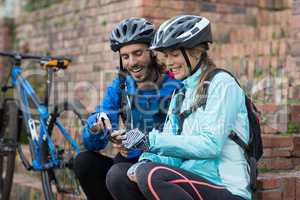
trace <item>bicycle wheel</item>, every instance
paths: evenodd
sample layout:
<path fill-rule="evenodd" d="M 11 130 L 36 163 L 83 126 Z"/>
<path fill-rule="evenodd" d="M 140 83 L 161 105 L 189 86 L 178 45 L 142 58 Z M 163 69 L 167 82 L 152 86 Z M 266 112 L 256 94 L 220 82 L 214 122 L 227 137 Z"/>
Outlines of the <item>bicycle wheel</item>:
<path fill-rule="evenodd" d="M 0 200 L 8 200 L 9 198 L 12 186 L 14 172 L 17 141 L 18 136 L 19 132 L 19 127 L 18 108 L 14 100 L 10 99 L 4 100 L 4 103 L 0 115 L 1 115 L 0 124 Z"/>
<path fill-rule="evenodd" d="M 60 168 L 54 169 L 43 170 L 41 173 L 42 184 L 45 197 L 46 200 L 61 199 L 86 199 L 86 198 L 80 186 L 79 182 L 76 178 L 73 169 L 73 160 L 77 154 L 76 152 L 69 142 L 60 132 L 54 125 L 54 120 L 48 124 L 48 129 L 50 132 L 51 139 L 56 148 L 56 153 L 63 164 Z M 61 105 L 58 105 L 54 112 L 55 114 L 55 118 L 59 118 L 70 135 L 76 143 L 80 145 L 81 149 L 83 148 L 82 142 L 81 133 L 84 123 L 86 116 L 86 112 L 84 106 L 79 102 L 71 103 L 65 103 Z M 42 148 L 43 152 L 42 157 L 43 162 L 47 162 L 49 158 L 49 152 L 48 145 L 45 143 Z"/>

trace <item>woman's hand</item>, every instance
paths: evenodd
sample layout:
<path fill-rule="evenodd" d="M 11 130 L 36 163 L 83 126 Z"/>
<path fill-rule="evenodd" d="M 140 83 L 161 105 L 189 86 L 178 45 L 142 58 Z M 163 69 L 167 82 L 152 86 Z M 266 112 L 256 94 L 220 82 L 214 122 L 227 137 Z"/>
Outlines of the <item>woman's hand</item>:
<path fill-rule="evenodd" d="M 136 171 L 138 168 L 139 167 L 143 164 L 147 162 L 152 162 L 149 160 L 142 160 L 134 164 L 128 169 L 127 174 L 127 175 L 130 181 L 131 180 L 133 182 L 137 183 Z"/>
<path fill-rule="evenodd" d="M 117 148 L 120 153 L 123 157 L 127 157 L 128 155 L 128 149 L 123 146 L 122 141 L 124 137 L 125 130 L 117 130 L 113 131 L 110 137 L 110 141 L 112 142 L 114 148 Z"/>
<path fill-rule="evenodd" d="M 132 172 L 130 171 L 132 168 L 133 167 L 129 168 L 128 172 L 127 170 L 127 175 L 130 181 L 137 183 L 136 175 L 135 172 Z"/>

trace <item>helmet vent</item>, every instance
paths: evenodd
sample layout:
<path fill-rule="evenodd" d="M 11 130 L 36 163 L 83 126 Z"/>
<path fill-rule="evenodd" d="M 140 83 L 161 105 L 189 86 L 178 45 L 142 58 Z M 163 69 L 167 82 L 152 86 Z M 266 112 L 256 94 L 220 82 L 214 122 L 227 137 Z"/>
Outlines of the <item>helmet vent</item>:
<path fill-rule="evenodd" d="M 127 26 L 126 25 L 122 27 L 124 28 L 122 30 L 124 35 L 126 35 L 127 30 Z"/>
<path fill-rule="evenodd" d="M 200 30 L 198 29 L 200 28 L 196 27 L 190 31 L 192 32 L 190 33 L 194 34 Z"/>
<path fill-rule="evenodd" d="M 195 24 L 189 24 L 185 27 L 188 29 L 192 29 L 194 25 Z"/>
<path fill-rule="evenodd" d="M 134 24 L 132 28 L 131 33 L 134 34 L 137 28 L 137 24 Z"/>
<path fill-rule="evenodd" d="M 175 32 L 174 34 L 172 34 L 173 39 L 175 37 L 177 37 L 185 32 L 183 31 L 179 32 Z"/>
<path fill-rule="evenodd" d="M 119 39 L 121 35 L 119 31 L 119 30 L 116 30 L 116 34 Z"/>
<path fill-rule="evenodd" d="M 146 31 L 145 31 L 138 35 L 143 36 L 147 35 L 152 34 L 153 30 L 148 30 Z"/>

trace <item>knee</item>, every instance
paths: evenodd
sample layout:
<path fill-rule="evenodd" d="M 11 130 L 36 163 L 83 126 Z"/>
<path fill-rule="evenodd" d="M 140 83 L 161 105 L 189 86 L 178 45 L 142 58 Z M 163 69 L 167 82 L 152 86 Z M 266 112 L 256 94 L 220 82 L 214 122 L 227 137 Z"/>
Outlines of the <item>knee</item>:
<path fill-rule="evenodd" d="M 127 175 L 128 163 L 120 163 L 113 165 L 108 172 L 106 176 L 106 185 L 110 192 L 111 191 L 116 191 L 124 184 L 126 184 L 127 178 L 128 180 Z"/>
<path fill-rule="evenodd" d="M 141 166 L 137 168 L 136 173 L 137 183 L 141 192 L 142 192 L 144 196 L 148 197 L 152 195 L 153 187 L 154 186 L 153 184 L 155 183 L 155 186 L 158 182 L 162 181 L 161 177 L 158 175 L 161 173 L 157 173 L 157 169 L 159 169 L 160 165 L 155 163 L 149 162 L 150 163 L 145 163 L 141 165 Z"/>
<path fill-rule="evenodd" d="M 139 167 L 137 168 L 136 173 L 137 185 L 138 183 L 139 187 L 141 190 L 149 188 L 148 187 L 148 183 L 151 171 L 151 170 L 153 167 L 153 163 L 145 163 L 143 164 Z M 142 192 L 144 193 L 143 190 Z"/>

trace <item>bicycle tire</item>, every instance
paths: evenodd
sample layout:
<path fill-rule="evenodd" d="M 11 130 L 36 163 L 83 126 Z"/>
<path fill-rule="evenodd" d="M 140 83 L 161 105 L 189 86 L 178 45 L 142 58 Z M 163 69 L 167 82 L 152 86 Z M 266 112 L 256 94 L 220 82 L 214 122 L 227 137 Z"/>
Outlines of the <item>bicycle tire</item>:
<path fill-rule="evenodd" d="M 72 168 L 72 164 L 70 164 L 57 169 L 48 169 L 41 172 L 42 185 L 44 194 L 46 200 L 65 199 L 70 199 L 70 196 L 76 196 L 76 199 L 86 199 L 85 195 L 80 187 L 79 183 Z M 75 115 L 75 116 L 80 122 L 83 128 L 85 117 L 86 119 L 87 113 L 85 107 L 78 101 L 76 101 L 71 103 L 65 102 L 57 106 L 58 110 L 55 112 L 59 115 L 55 116 L 61 119 L 61 115 L 67 111 L 69 111 Z M 43 162 L 47 162 L 49 155 L 48 150 L 48 146 L 45 142 L 45 144 L 42 148 L 42 158 Z M 57 145 L 54 138 L 55 130 L 51 128 L 48 128 L 52 140 L 55 145 Z M 72 150 L 59 146 L 59 151 L 67 154 Z M 68 180 L 67 185 L 62 185 L 64 184 L 62 179 L 67 177 L 63 176 L 69 176 Z M 73 153 L 72 157 L 68 156 L 66 159 L 70 159 L 72 161 L 75 156 Z M 54 127 L 54 119 L 51 125 L 51 123 L 47 127 Z M 77 130 L 78 136 L 81 135 L 79 130 Z M 61 155 L 62 159 L 65 159 L 64 155 Z M 59 141 L 62 142 L 62 137 Z"/>
<path fill-rule="evenodd" d="M 13 182 L 14 170 L 15 166 L 16 148 L 20 128 L 19 125 L 19 111 L 16 102 L 12 99 L 6 99 L 3 104 L 1 113 L 0 138 L 1 142 L 0 163 L 0 200 L 9 200 Z"/>

